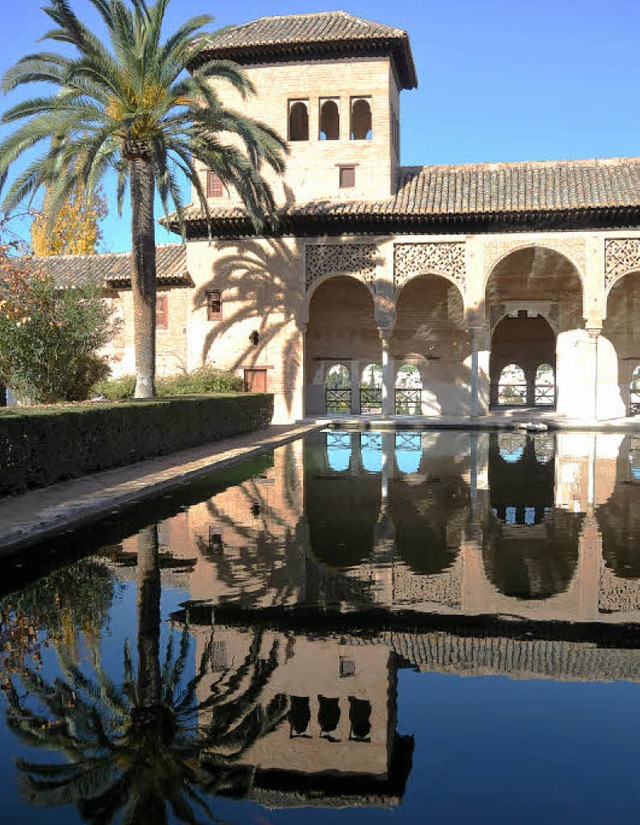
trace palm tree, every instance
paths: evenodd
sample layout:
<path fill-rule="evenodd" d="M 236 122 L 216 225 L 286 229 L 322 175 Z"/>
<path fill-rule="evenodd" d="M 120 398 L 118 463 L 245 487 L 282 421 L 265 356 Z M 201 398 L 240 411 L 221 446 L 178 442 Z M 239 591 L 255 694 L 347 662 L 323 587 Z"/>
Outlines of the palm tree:
<path fill-rule="evenodd" d="M 4 196 L 3 208 L 8 211 L 43 187 L 47 189 L 52 220 L 80 181 L 90 197 L 108 170 L 117 172 L 119 211 L 128 185 L 131 205 L 132 269 L 136 362 L 136 398 L 154 396 L 155 354 L 155 239 L 154 198 L 158 192 L 166 215 L 173 204 L 182 227 L 184 215 L 178 175 L 187 176 L 207 217 L 210 211 L 196 164 L 203 164 L 240 195 L 257 230 L 275 217 L 275 203 L 271 189 L 260 173 L 264 163 L 278 173 L 284 170 L 285 144 L 273 130 L 223 106 L 213 84 L 227 81 L 244 96 L 255 92 L 250 82 L 233 62 L 206 59 L 208 41 L 201 31 L 212 19 L 204 15 L 192 18 L 163 40 L 162 26 L 169 0 L 158 0 L 152 6 L 145 0 L 89 0 L 104 23 L 107 38 L 98 37 L 76 16 L 68 0 L 50 0 L 43 10 L 56 26 L 44 37 L 73 47 L 74 55 L 46 52 L 27 55 L 5 74 L 2 85 L 5 92 L 26 84 L 43 81 L 54 85 L 55 93 L 23 101 L 4 114 L 3 122 L 22 124 L 0 144 L 0 180 L 4 180 L 14 160 L 43 141 L 47 148 L 15 179 Z"/>

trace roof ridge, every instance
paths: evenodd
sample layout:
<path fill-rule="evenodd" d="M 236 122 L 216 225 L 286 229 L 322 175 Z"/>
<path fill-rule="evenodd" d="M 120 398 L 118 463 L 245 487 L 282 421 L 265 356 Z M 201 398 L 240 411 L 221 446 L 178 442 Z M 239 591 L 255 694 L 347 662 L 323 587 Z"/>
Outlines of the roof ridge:
<path fill-rule="evenodd" d="M 23 256 L 30 260 L 35 261 L 44 261 L 47 259 L 53 259 L 57 260 L 66 259 L 72 259 L 76 260 L 110 256 L 115 257 L 131 256 L 132 250 L 127 251 L 113 252 L 106 252 L 108 251 L 88 253 L 68 253 L 52 255 L 41 255 Z M 181 242 L 168 242 L 156 245 L 156 250 L 174 247 L 185 247 L 185 244 Z"/>
<path fill-rule="evenodd" d="M 398 173 L 410 171 L 455 169 L 466 170 L 477 170 L 482 169 L 490 171 L 498 171 L 505 168 L 520 167 L 534 167 L 541 168 L 562 165 L 598 165 L 609 166 L 632 162 L 640 162 L 640 156 L 616 156 L 610 157 L 540 160 L 504 161 L 491 161 L 456 164 L 431 164 L 403 165 L 398 167 Z"/>

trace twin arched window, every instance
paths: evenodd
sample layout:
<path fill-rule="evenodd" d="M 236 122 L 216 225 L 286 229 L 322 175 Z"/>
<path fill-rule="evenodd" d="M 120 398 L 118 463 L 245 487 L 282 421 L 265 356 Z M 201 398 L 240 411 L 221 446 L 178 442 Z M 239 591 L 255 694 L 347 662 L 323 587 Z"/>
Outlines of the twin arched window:
<path fill-rule="evenodd" d="M 370 98 L 366 97 L 353 97 L 350 102 L 350 125 L 349 135 L 351 140 L 372 140 L 372 114 Z M 289 100 L 288 121 L 288 141 L 309 141 L 309 100 L 305 99 Z M 319 140 L 340 140 L 340 108 L 338 98 L 320 99 L 319 118 Z"/>

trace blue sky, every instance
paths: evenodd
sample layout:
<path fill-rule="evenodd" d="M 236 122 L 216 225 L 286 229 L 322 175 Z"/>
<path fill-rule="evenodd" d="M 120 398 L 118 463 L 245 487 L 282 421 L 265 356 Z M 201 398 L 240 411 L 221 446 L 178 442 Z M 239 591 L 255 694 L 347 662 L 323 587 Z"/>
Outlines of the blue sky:
<path fill-rule="evenodd" d="M 208 13 L 216 17 L 215 28 L 264 16 L 339 9 L 408 30 L 419 77 L 419 89 L 402 94 L 402 162 L 406 165 L 625 156 L 640 154 L 640 66 L 638 42 L 640 27 L 640 4 L 635 0 L 540 0 L 534 3 L 521 0 L 397 0 L 393 3 L 371 0 L 318 0 L 314 2 L 262 0 L 217 4 L 211 0 L 173 0 L 167 17 L 170 28 L 193 14 Z M 2 73 L 23 54 L 48 46 L 34 42 L 46 31 L 47 20 L 40 10 L 43 0 L 16 0 L 3 18 L 0 33 L 0 69 Z M 118 219 L 113 208 L 105 224 L 105 249 L 119 251 L 130 249 L 128 216 Z M 78 12 L 91 20 L 86 0 L 70 0 Z M 3 109 L 18 99 L 15 93 L 0 102 Z M 176 239 L 159 229 L 158 242 Z M 115 195 L 110 186 L 106 192 L 112 202 Z"/>

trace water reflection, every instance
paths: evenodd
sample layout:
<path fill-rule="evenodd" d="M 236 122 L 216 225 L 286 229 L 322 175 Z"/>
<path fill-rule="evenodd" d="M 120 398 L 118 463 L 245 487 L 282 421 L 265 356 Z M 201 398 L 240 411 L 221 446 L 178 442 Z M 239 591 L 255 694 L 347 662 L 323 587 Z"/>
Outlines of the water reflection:
<path fill-rule="evenodd" d="M 237 468 L 228 485 L 218 482 L 198 503 L 167 502 L 153 525 L 130 532 L 124 522 L 102 530 L 107 544 L 95 555 L 41 579 L 0 601 L 0 655 L 6 724 L 25 749 L 15 765 L 23 804 L 43 809 L 66 804 L 85 822 L 214 821 L 225 797 L 244 797 L 275 809 L 296 806 L 397 806 L 405 797 L 415 756 L 413 730 L 398 725 L 401 671 L 455 675 L 505 675 L 520 679 L 640 682 L 640 486 L 636 473 L 639 448 L 632 436 L 593 434 L 327 432 L 285 446 L 260 463 Z M 26 819 L 31 809 L 10 803 Z"/>

